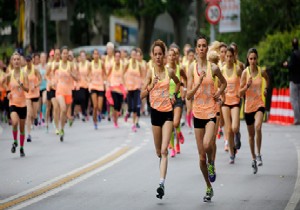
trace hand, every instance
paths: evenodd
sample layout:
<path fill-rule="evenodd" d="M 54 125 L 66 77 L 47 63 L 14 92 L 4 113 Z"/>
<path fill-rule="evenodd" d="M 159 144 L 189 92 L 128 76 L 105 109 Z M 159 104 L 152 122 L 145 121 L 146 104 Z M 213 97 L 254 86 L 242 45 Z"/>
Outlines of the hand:
<path fill-rule="evenodd" d="M 7 97 L 10 101 L 12 98 L 12 97 L 11 93 L 8 93 Z"/>
<path fill-rule="evenodd" d="M 206 75 L 206 72 L 205 71 L 201 71 L 200 76 L 200 85 L 202 83 L 203 79 Z"/>
<path fill-rule="evenodd" d="M 221 93 L 220 95 L 220 91 L 218 91 L 214 93 L 216 94 L 213 95 L 213 97 L 215 101 L 219 101 Z"/>
<path fill-rule="evenodd" d="M 174 105 L 176 101 L 175 95 L 173 95 L 170 99 L 172 105 Z"/>
<path fill-rule="evenodd" d="M 159 79 L 160 78 L 156 75 L 154 78 L 153 83 L 153 87 L 152 88 L 158 83 Z"/>
<path fill-rule="evenodd" d="M 247 88 L 249 88 L 251 86 L 252 82 L 252 77 L 250 77 L 247 83 Z"/>
<path fill-rule="evenodd" d="M 288 62 L 286 60 L 283 64 L 284 67 L 287 67 L 288 66 Z"/>

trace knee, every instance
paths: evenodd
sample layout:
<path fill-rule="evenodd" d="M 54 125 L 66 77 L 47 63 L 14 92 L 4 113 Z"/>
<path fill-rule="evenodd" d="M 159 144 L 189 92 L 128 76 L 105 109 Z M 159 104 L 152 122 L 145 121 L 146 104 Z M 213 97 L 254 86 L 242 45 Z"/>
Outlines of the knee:
<path fill-rule="evenodd" d="M 258 123 L 260 124 L 255 125 L 255 128 L 256 132 L 261 132 L 262 128 L 262 124 Z"/>
<path fill-rule="evenodd" d="M 200 164 L 201 166 L 205 166 L 206 164 L 206 156 L 204 155 L 200 155 Z"/>
<path fill-rule="evenodd" d="M 162 156 L 166 157 L 168 154 L 168 150 L 167 149 L 163 149 L 162 151 L 161 149 L 161 156 Z"/>
<path fill-rule="evenodd" d="M 207 151 L 209 148 L 210 150 L 210 143 L 207 141 L 203 143 L 204 150 Z"/>
<path fill-rule="evenodd" d="M 233 126 L 232 129 L 233 134 L 234 133 L 238 133 L 239 132 L 239 128 L 237 126 Z"/>

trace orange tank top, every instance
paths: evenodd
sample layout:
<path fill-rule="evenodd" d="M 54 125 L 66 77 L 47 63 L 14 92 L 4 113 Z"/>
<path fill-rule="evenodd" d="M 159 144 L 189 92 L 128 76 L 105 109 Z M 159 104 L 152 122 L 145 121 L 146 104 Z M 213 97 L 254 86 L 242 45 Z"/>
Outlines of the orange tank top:
<path fill-rule="evenodd" d="M 130 59 L 128 69 L 126 73 L 126 82 L 125 82 L 127 90 L 130 91 L 131 91 L 135 90 L 140 89 L 142 80 L 138 63 L 138 61 L 136 61 L 135 69 L 133 66 L 133 62 L 132 59 Z"/>
<path fill-rule="evenodd" d="M 196 92 L 194 96 L 193 106 L 192 108 L 194 116 L 199 119 L 208 119 L 216 117 L 217 109 L 217 104 L 215 100 L 214 101 L 213 96 L 216 90 L 215 89 L 215 84 L 214 79 L 212 74 L 211 63 L 207 61 L 207 67 L 206 76 L 204 77 L 200 86 Z M 195 62 L 193 75 L 194 79 L 194 83 L 193 81 L 194 86 L 200 83 L 200 76 L 198 72 L 197 65 L 197 63 Z"/>
<path fill-rule="evenodd" d="M 19 80 L 17 79 L 16 79 L 14 75 L 15 72 L 12 68 L 11 73 L 11 75 L 9 85 L 10 93 L 9 106 L 24 107 L 26 107 L 26 99 L 25 92 L 19 85 L 17 81 Z M 24 71 L 22 70 L 20 70 L 20 77 L 19 79 L 21 83 L 24 83 Z"/>
<path fill-rule="evenodd" d="M 123 84 L 122 79 L 123 70 L 123 66 L 122 62 L 120 62 L 119 67 L 118 71 L 117 69 L 116 71 L 116 64 L 115 61 L 112 67 L 112 70 L 110 80 L 110 85 L 113 91 L 119 92 L 120 93 L 122 92 L 120 88 L 120 84 L 121 85 Z"/>
<path fill-rule="evenodd" d="M 88 80 L 87 82 L 88 76 L 88 67 L 89 61 L 84 61 L 86 62 L 82 63 L 80 61 L 79 66 L 79 72 L 80 76 L 79 85 L 81 88 L 86 88 L 87 90 L 88 86 Z"/>
<path fill-rule="evenodd" d="M 98 64 L 95 65 L 95 63 L 93 60 L 91 63 L 91 79 L 92 79 L 90 83 L 90 89 L 94 90 L 103 91 L 104 91 L 104 85 L 103 74 L 102 63 L 100 59 L 98 62 Z M 96 66 L 97 65 L 97 68 Z"/>
<path fill-rule="evenodd" d="M 225 93 L 225 99 L 224 104 L 229 105 L 235 105 L 240 103 L 239 91 L 240 87 L 240 78 L 237 74 L 236 65 L 235 63 L 233 66 L 233 72 L 231 76 L 228 76 L 227 71 L 228 71 L 227 66 L 228 65 L 224 65 L 223 70 L 222 68 L 223 75 L 227 82 L 227 85 Z"/>
<path fill-rule="evenodd" d="M 64 96 L 68 95 L 72 95 L 72 90 L 74 86 L 74 81 L 72 77 L 69 72 L 71 65 L 69 61 L 67 61 L 67 66 L 63 68 L 62 64 L 63 62 L 61 61 L 59 65 L 59 69 L 57 70 L 58 82 L 57 81 L 56 95 L 64 95 Z"/>
<path fill-rule="evenodd" d="M 49 92 L 52 88 L 52 90 L 56 90 L 57 78 L 58 80 L 57 76 L 57 72 L 55 68 L 56 65 L 58 64 L 59 67 L 59 61 L 57 62 L 58 61 L 54 61 L 50 63 L 49 63 L 51 70 L 49 78 L 47 84 L 47 89 Z"/>
<path fill-rule="evenodd" d="M 39 98 L 40 95 L 39 90 L 40 92 L 40 88 L 39 86 L 35 88 L 35 86 L 39 83 L 38 78 L 35 74 L 35 70 L 33 64 L 30 70 L 25 65 L 24 70 L 27 74 L 28 76 L 28 85 L 29 91 L 26 93 L 25 94 L 27 99 L 38 98 Z"/>
<path fill-rule="evenodd" d="M 257 75 L 253 78 L 252 79 L 252 83 L 245 93 L 245 113 L 257 112 L 255 111 L 257 111 L 259 107 L 265 107 L 265 105 L 262 98 L 262 90 L 261 92 L 262 87 L 262 83 L 263 79 L 261 73 L 261 69 L 258 65 L 258 71 Z M 250 68 L 248 67 L 246 68 L 247 78 L 247 82 L 251 74 L 250 72 Z"/>
<path fill-rule="evenodd" d="M 156 110 L 162 112 L 168 112 L 173 110 L 172 105 L 170 99 L 169 89 L 170 85 L 170 79 L 168 73 L 168 71 L 165 67 L 165 78 L 157 83 L 155 85 L 149 94 L 150 102 L 151 107 Z M 153 81 L 155 76 L 154 69 L 153 67 L 152 69 L 152 81 Z"/>
<path fill-rule="evenodd" d="M 107 55 L 105 58 L 105 64 L 104 62 L 105 67 L 106 75 L 108 75 L 109 71 L 112 67 L 114 63 L 114 57 L 109 58 Z"/>

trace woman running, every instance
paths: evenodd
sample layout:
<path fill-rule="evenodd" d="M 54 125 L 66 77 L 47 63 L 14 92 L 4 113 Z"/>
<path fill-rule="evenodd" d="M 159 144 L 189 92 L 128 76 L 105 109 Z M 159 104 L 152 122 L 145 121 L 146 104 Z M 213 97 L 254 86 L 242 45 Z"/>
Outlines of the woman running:
<path fill-rule="evenodd" d="M 34 122 L 35 127 L 36 126 L 38 125 L 38 120 L 37 116 L 39 104 L 40 89 L 40 85 L 42 80 L 41 75 L 38 69 L 35 69 L 35 67 L 32 63 L 32 58 L 29 56 L 26 57 L 27 64 L 24 69 L 24 70 L 27 74 L 28 78 L 28 87 L 29 91 L 24 95 L 26 95 L 27 113 L 27 123 L 26 121 L 27 127 L 27 131 L 28 135 L 27 138 L 27 142 L 31 142 L 32 141 L 31 136 L 31 127 Z"/>
<path fill-rule="evenodd" d="M 183 85 L 185 89 L 185 90 L 179 91 L 181 92 L 176 95 L 176 100 L 173 106 L 173 124 L 175 131 L 176 132 L 172 132 L 170 144 L 171 148 L 170 156 L 175 158 L 175 153 L 180 154 L 180 143 L 183 144 L 184 142 L 184 138 L 180 130 L 180 121 L 182 113 L 183 107 L 183 102 L 182 97 L 185 98 L 186 89 L 186 75 L 184 70 L 180 68 L 180 67 L 177 63 L 177 52 L 179 55 L 179 51 L 178 48 L 173 47 L 175 48 L 170 48 L 168 52 L 168 61 L 167 68 L 170 68 L 175 70 L 175 74 L 177 78 L 180 78 L 180 80 L 184 81 Z M 170 85 L 169 92 L 171 96 L 175 93 L 176 85 L 174 81 L 170 79 Z M 176 149 L 175 146 L 174 141 L 175 135 L 173 134 L 176 134 Z"/>
<path fill-rule="evenodd" d="M 69 107 L 72 103 L 72 91 L 74 83 L 74 80 L 78 80 L 78 76 L 76 70 L 74 70 L 73 63 L 69 62 L 68 59 L 68 50 L 67 48 L 63 48 L 61 57 L 62 59 L 59 64 L 57 71 L 58 77 L 56 92 L 56 98 L 59 104 L 60 112 L 60 131 L 59 133 L 60 137 L 60 141 L 64 141 L 64 128 L 66 121 L 67 115 L 67 111 Z"/>
<path fill-rule="evenodd" d="M 174 70 L 170 68 L 166 68 L 164 63 L 164 59 L 167 50 L 164 42 L 160 40 L 156 40 L 152 45 L 151 49 L 153 56 L 153 68 L 147 72 L 147 76 L 141 94 L 142 99 L 150 95 L 151 113 L 151 121 L 154 140 L 155 147 L 157 156 L 160 158 L 160 179 L 159 186 L 157 189 L 157 198 L 163 199 L 165 186 L 164 185 L 166 177 L 168 161 L 168 146 L 170 141 L 171 135 L 173 128 L 173 114 L 172 105 L 175 101 L 176 95 L 178 94 L 180 86 L 180 81 L 176 76 Z M 170 97 L 169 93 L 170 83 L 171 78 L 175 82 L 176 86 L 174 93 L 174 96 Z"/>
<path fill-rule="evenodd" d="M 142 76 L 141 83 L 142 81 L 141 88 L 143 85 L 143 81 L 144 83 L 147 73 L 147 63 L 143 58 L 143 53 L 141 49 L 139 48 L 137 48 L 137 59 L 140 63 L 142 70 Z M 146 98 L 141 101 L 140 102 L 140 97 L 137 98 L 139 98 L 139 102 L 140 106 L 138 106 L 138 114 L 142 113 L 144 116 L 146 112 L 145 111 L 145 106 L 147 101 Z M 141 127 L 139 125 L 139 123 L 136 124 L 137 128 Z M 138 117 L 140 117 L 139 115 Z"/>
<path fill-rule="evenodd" d="M 225 128 L 226 136 L 228 140 L 229 144 L 230 158 L 229 163 L 234 164 L 236 152 L 234 141 L 234 136 L 239 132 L 240 122 L 240 98 L 239 96 L 240 78 L 242 71 L 239 66 L 235 64 L 235 57 L 233 48 L 229 47 L 226 51 L 226 63 L 222 69 L 223 75 L 227 82 L 227 87 L 225 91 L 224 98 L 224 102 L 222 106 L 222 112 L 225 124 Z"/>
<path fill-rule="evenodd" d="M 40 64 L 38 65 L 38 69 L 41 75 L 42 80 L 40 86 L 40 102 L 41 106 L 40 121 L 42 123 L 44 123 L 46 118 L 47 97 L 45 96 L 47 95 L 46 93 L 47 81 L 45 75 L 46 75 L 47 63 L 47 54 L 45 53 L 41 53 L 40 58 Z"/>
<path fill-rule="evenodd" d="M 263 117 L 265 110 L 265 105 L 262 99 L 262 87 L 263 77 L 266 81 L 266 87 L 264 91 L 264 95 L 268 94 L 267 93 L 267 89 L 269 85 L 269 79 L 266 71 L 262 71 L 261 67 L 257 65 L 258 54 L 256 48 L 249 48 L 247 55 L 246 69 L 242 72 L 240 87 L 240 92 L 241 96 L 245 96 L 245 121 L 246 121 L 249 138 L 249 142 L 252 159 L 252 163 L 253 173 L 256 174 L 258 169 L 257 166 L 258 161 L 258 166 L 262 166 L 261 148 L 262 140 L 262 127 Z M 257 154 L 255 151 L 255 143 L 257 147 Z"/>
<path fill-rule="evenodd" d="M 139 62 L 137 61 L 136 56 L 137 51 L 138 50 L 134 49 L 131 52 L 131 58 L 128 63 L 128 64 L 125 68 L 125 72 L 124 72 L 126 79 L 125 83 L 128 91 L 127 100 L 128 107 L 128 111 L 125 117 L 125 123 L 130 115 L 132 111 L 133 114 L 132 116 L 133 120 L 132 131 L 136 133 L 137 129 L 136 125 L 138 121 L 138 115 L 137 117 L 138 109 L 138 105 L 139 101 L 141 84 L 142 74 L 142 68 Z"/>
<path fill-rule="evenodd" d="M 125 91 L 124 84 L 124 65 L 122 61 L 121 63 L 121 52 L 117 50 L 115 52 L 114 59 L 114 63 L 109 73 L 110 75 L 109 90 L 106 91 L 111 91 L 111 95 L 113 100 L 113 106 L 114 110 L 113 115 L 113 119 L 114 127 L 116 128 L 120 127 L 118 125 L 118 118 L 119 118 L 122 105 L 125 94 L 124 89 Z"/>
<path fill-rule="evenodd" d="M 55 130 L 56 135 L 59 135 L 59 129 L 58 131 L 59 125 L 59 105 L 57 100 L 55 96 L 56 95 L 57 77 L 57 71 L 56 71 L 59 66 L 60 60 L 60 49 L 55 49 L 54 52 L 54 59 L 52 62 L 48 63 L 46 74 L 47 84 L 47 103 L 46 120 L 46 124 L 47 132 L 49 129 L 49 121 L 51 113 L 49 112 L 52 110 L 52 119 L 54 120 Z M 51 107 L 52 104 L 52 108 Z"/>
<path fill-rule="evenodd" d="M 213 196 L 213 189 L 211 183 L 215 181 L 216 177 L 215 169 L 213 159 L 213 140 L 215 132 L 216 117 L 217 111 L 217 102 L 226 87 L 226 81 L 217 65 L 214 64 L 207 61 L 207 57 L 208 45 L 206 37 L 201 35 L 201 36 L 197 38 L 196 45 L 196 62 L 189 68 L 187 99 L 189 100 L 194 99 L 193 103 L 194 127 L 195 136 L 200 160 L 200 168 L 204 177 L 207 187 L 206 194 L 204 197 L 204 202 L 210 201 Z M 218 91 L 215 90 L 215 84 L 214 80 L 216 76 L 219 79 L 220 87 Z"/>
<path fill-rule="evenodd" d="M 78 64 L 79 70 L 79 77 L 80 75 L 79 86 L 80 88 L 78 94 L 79 99 L 81 103 L 82 118 L 82 121 L 85 122 L 88 118 L 88 113 L 87 111 L 89 99 L 89 89 L 88 91 L 89 81 L 88 76 L 90 73 L 91 69 L 90 62 L 86 59 L 86 55 L 85 51 L 81 51 L 80 54 L 80 63 Z"/>
<path fill-rule="evenodd" d="M 26 99 L 25 92 L 29 92 L 28 85 L 28 80 L 26 72 L 21 69 L 20 62 L 20 58 L 21 58 L 20 54 L 15 52 L 12 56 L 13 62 L 12 68 L 6 77 L 3 82 L 6 84 L 10 91 L 7 95 L 9 100 L 10 114 L 12 125 L 12 131 L 14 143 L 12 145 L 11 152 L 14 154 L 18 145 L 17 137 L 18 133 L 18 124 L 20 131 L 20 156 L 23 157 L 25 156 L 24 148 L 25 134 L 25 123 L 27 111 L 26 104 Z"/>
<path fill-rule="evenodd" d="M 96 130 L 98 129 L 98 125 L 97 124 L 98 120 L 98 115 L 100 115 L 102 111 L 104 93 L 104 89 L 105 71 L 104 64 L 101 60 L 99 55 L 99 51 L 95 49 L 93 52 L 93 60 L 91 63 L 91 71 L 89 76 L 90 78 L 90 83 L 89 88 L 91 95 L 93 106 L 93 116 L 94 126 Z M 99 117 L 100 121 L 102 117 Z"/>

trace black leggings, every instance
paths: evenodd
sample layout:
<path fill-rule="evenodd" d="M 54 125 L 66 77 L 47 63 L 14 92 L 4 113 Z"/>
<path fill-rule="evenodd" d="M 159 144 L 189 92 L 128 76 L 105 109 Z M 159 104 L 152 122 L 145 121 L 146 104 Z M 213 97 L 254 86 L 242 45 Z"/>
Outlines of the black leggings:
<path fill-rule="evenodd" d="M 82 109 L 82 114 L 85 116 L 87 116 L 87 110 L 89 98 L 89 93 L 88 89 L 84 88 L 80 88 L 78 91 L 78 100 L 80 101 L 81 111 Z"/>
<path fill-rule="evenodd" d="M 132 113 L 137 113 L 138 109 L 140 94 L 140 90 L 136 90 L 132 91 L 128 91 L 127 98 L 128 107 L 128 111 L 129 113 L 134 112 Z"/>
<path fill-rule="evenodd" d="M 118 111 L 119 112 L 120 112 L 123 100 L 123 95 L 120 93 L 112 91 L 111 93 L 114 103 L 114 110 Z"/>

